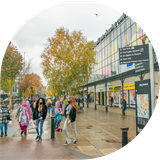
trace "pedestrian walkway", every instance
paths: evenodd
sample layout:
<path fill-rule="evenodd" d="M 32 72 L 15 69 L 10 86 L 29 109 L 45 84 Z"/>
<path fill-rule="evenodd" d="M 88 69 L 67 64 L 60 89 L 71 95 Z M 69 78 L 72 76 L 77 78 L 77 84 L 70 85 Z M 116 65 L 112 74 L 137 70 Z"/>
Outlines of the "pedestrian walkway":
<path fill-rule="evenodd" d="M 84 107 L 84 113 L 77 113 L 77 123 L 78 145 L 73 147 L 73 142 L 67 146 L 63 146 L 63 143 L 66 141 L 64 132 L 55 132 L 56 139 L 53 141 L 50 140 L 51 126 L 51 121 L 47 120 L 44 124 L 44 130 L 42 140 L 42 142 L 37 142 L 34 140 L 36 136 L 35 130 L 31 130 L 26 137 L 24 136 L 20 137 L 20 129 L 17 130 L 11 138 L 0 138 L 0 150 L 3 152 L 0 155 L 0 159 L 17 159 L 25 158 L 26 159 L 86 159 L 95 158 L 107 155 L 121 148 L 122 146 L 122 133 L 120 129 L 122 127 L 129 127 L 128 138 L 129 142 L 136 137 L 136 124 L 135 113 L 134 115 L 135 110 L 130 110 L 126 111 L 126 116 L 122 116 L 121 109 L 117 108 L 109 108 L 109 112 L 105 112 L 105 107 L 97 106 L 97 110 L 94 109 L 94 106 L 90 105 L 89 108 Z M 68 130 L 70 137 L 74 138 L 74 136 L 70 125 L 68 128 Z M 18 126 L 18 122 L 13 119 L 14 126 Z M 63 122 L 62 120 L 61 124 L 62 129 L 65 120 L 65 117 L 63 117 Z M 14 117 L 16 110 L 12 111 L 12 116 Z"/>

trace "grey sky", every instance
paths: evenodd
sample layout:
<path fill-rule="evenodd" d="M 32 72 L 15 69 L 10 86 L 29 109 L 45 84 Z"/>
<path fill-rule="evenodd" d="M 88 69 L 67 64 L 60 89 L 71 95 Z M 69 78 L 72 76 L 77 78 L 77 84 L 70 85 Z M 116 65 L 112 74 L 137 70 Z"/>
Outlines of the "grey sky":
<path fill-rule="evenodd" d="M 44 85 L 47 84 L 43 76 L 42 71 L 40 67 L 41 60 L 40 56 L 43 50 L 45 42 L 48 37 L 52 37 L 55 33 L 56 28 L 63 27 L 67 28 L 71 31 L 76 30 L 82 30 L 84 34 L 87 38 L 87 40 L 92 40 L 97 41 L 98 37 L 105 33 L 105 30 L 109 29 L 114 22 L 123 14 L 118 11 L 114 10 L 111 8 L 99 4 L 75 3 L 67 3 L 52 7 L 40 13 L 29 20 L 17 33 L 11 41 L 18 47 L 18 49 L 22 55 L 25 53 L 26 60 L 33 58 L 32 62 L 33 66 L 33 72 L 37 73 L 42 79 Z M 99 16 L 95 16 L 96 13 Z"/>

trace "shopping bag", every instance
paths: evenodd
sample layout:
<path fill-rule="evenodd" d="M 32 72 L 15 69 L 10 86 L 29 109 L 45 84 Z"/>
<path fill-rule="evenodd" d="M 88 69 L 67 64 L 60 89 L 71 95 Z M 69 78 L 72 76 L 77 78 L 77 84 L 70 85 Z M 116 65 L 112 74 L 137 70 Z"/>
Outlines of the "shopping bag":
<path fill-rule="evenodd" d="M 31 120 L 29 124 L 28 129 L 34 129 L 35 127 L 35 125 L 32 119 Z"/>
<path fill-rule="evenodd" d="M 13 125 L 12 121 L 9 121 L 8 126 L 10 127 L 14 126 Z"/>

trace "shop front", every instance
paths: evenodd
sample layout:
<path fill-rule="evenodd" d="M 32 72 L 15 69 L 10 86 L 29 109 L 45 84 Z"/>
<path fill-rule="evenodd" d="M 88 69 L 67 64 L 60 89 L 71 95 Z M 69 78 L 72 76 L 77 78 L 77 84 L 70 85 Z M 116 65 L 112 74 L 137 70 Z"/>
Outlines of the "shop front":
<path fill-rule="evenodd" d="M 125 84 L 123 87 L 123 94 L 125 99 L 127 103 L 127 107 L 134 108 L 135 108 L 135 83 L 130 83 L 132 84 Z M 109 87 L 108 96 L 109 94 L 108 98 L 109 96 L 109 105 L 111 101 L 112 100 L 110 100 L 113 95 L 114 102 L 113 100 L 113 103 L 115 107 L 119 107 L 119 109 L 122 105 L 122 86 L 111 86 L 113 87 Z"/>
<path fill-rule="evenodd" d="M 90 95 L 89 99 L 89 103 L 94 103 L 94 92 L 91 92 Z"/>

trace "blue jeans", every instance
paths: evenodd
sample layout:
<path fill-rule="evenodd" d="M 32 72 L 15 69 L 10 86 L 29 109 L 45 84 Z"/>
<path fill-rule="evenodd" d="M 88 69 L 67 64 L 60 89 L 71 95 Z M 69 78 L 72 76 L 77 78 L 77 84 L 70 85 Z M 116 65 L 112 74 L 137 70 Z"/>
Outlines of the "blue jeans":
<path fill-rule="evenodd" d="M 1 124 L 1 132 L 3 132 L 3 125 L 5 129 L 5 134 L 7 131 L 8 126 L 7 128 L 8 123 L 3 123 L 5 124 Z"/>
<path fill-rule="evenodd" d="M 36 131 L 38 136 L 42 137 L 43 129 L 44 120 L 43 119 L 39 120 L 40 119 L 36 120 Z M 40 122 L 40 135 L 39 132 L 39 127 L 38 129 L 39 124 Z M 37 117 L 40 118 L 42 116 Z"/>
<path fill-rule="evenodd" d="M 111 108 L 113 104 L 113 103 L 112 101 L 111 104 Z"/>
<path fill-rule="evenodd" d="M 51 107 L 48 107 L 48 114 L 50 114 Z"/>

